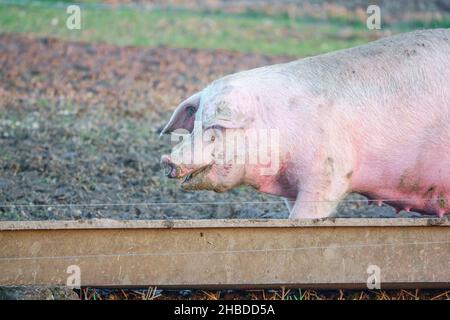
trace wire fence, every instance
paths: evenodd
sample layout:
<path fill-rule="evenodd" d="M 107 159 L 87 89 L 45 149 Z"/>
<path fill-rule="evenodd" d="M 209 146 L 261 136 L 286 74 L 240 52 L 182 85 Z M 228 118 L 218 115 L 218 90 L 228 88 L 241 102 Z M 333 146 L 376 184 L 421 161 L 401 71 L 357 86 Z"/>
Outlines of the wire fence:
<path fill-rule="evenodd" d="M 450 198 L 441 197 L 437 198 L 388 198 L 366 199 L 347 199 L 325 200 L 283 200 L 251 201 L 210 201 L 180 202 L 149 202 L 127 203 L 88 203 L 84 204 L 80 203 L 66 203 L 33 204 L 13 203 L 6 203 L 0 204 L 0 208 L 17 207 L 94 207 L 104 207 L 137 206 L 163 206 L 178 205 L 182 206 L 184 205 L 188 206 L 193 205 L 215 205 L 238 204 L 285 204 L 286 201 L 304 203 L 336 203 L 340 202 L 351 203 L 360 203 L 381 205 L 384 203 L 407 202 L 416 201 L 433 202 L 440 201 L 438 202 L 450 201 Z"/>

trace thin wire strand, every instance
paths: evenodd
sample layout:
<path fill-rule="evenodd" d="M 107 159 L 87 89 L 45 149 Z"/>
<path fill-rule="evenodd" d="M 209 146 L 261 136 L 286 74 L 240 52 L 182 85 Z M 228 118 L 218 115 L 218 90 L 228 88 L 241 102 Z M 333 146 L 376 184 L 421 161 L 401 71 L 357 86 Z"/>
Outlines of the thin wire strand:
<path fill-rule="evenodd" d="M 58 203 L 48 204 L 30 204 L 8 203 L 0 204 L 0 208 L 17 207 L 102 207 L 125 206 L 145 206 L 186 205 L 213 205 L 236 204 L 285 204 L 285 201 L 279 200 L 273 201 L 230 201 L 190 202 L 155 202 L 121 203 L 106 203 L 94 204 L 90 203 L 84 204 L 77 203 L 71 204 L 62 204 Z M 373 203 L 394 202 L 421 201 L 435 201 L 439 200 L 444 201 L 450 200 L 450 198 L 440 198 L 439 199 L 423 198 L 417 199 L 419 198 L 410 199 L 412 198 L 394 198 L 372 199 L 354 199 L 332 200 L 289 200 L 290 202 L 311 203 L 325 203 L 334 202 L 357 203 Z"/>
<path fill-rule="evenodd" d="M 0 207 L 48 207 L 50 206 L 59 207 L 71 206 L 76 207 L 81 207 L 85 206 L 90 207 L 115 206 L 131 206 L 166 205 L 212 205 L 235 204 L 257 204 L 278 203 L 282 204 L 285 201 L 215 201 L 211 202 L 154 202 L 132 203 L 114 203 L 92 204 L 0 204 Z"/>

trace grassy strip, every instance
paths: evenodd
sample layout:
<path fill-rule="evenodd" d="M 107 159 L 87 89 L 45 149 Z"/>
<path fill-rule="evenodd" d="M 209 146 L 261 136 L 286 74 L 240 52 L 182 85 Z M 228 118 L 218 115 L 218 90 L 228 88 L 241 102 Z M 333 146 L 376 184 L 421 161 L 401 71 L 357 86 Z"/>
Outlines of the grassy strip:
<path fill-rule="evenodd" d="M 362 28 L 352 28 L 351 36 L 337 37 L 342 24 L 301 20 L 290 21 L 286 19 L 254 16 L 233 15 L 172 10 L 162 10 L 144 11 L 128 10 L 114 11 L 110 10 L 82 9 L 82 30 L 68 30 L 65 25 L 67 15 L 63 8 L 28 7 L 0 5 L 0 32 L 32 34 L 38 36 L 55 36 L 63 39 L 93 42 L 105 42 L 117 45 L 154 46 L 164 45 L 174 47 L 217 49 L 226 49 L 244 52 L 270 54 L 277 55 L 281 54 L 297 56 L 304 56 L 352 46 L 369 41 L 370 33 Z"/>
<path fill-rule="evenodd" d="M 0 4 L 0 33 L 25 33 L 38 36 L 55 36 L 61 39 L 92 42 L 104 42 L 122 46 L 128 45 L 141 46 L 162 46 L 209 49 L 225 49 L 257 54 L 306 56 L 349 47 L 369 41 L 374 38 L 374 31 L 367 30 L 362 22 L 354 21 L 344 21 L 340 19 L 320 20 L 310 17 L 291 19 L 285 15 L 267 16 L 253 12 L 242 14 L 228 14 L 221 12 L 204 12 L 168 9 L 142 10 L 108 10 L 92 7 L 82 8 L 82 30 L 70 30 L 66 28 L 67 15 L 64 7 L 26 6 Z M 450 25 L 450 19 L 439 22 L 426 24 L 413 22 L 389 27 L 392 32 L 406 31 L 418 27 L 445 27 Z"/>

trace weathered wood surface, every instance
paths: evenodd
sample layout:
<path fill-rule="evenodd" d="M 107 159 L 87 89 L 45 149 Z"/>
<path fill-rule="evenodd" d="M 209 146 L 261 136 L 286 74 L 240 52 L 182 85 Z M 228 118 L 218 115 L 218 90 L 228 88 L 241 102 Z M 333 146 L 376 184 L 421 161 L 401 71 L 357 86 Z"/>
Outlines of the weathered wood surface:
<path fill-rule="evenodd" d="M 365 288 L 368 276 L 367 269 L 372 265 L 380 267 L 381 288 L 406 287 L 450 287 L 450 219 L 329 219 L 317 221 L 303 220 L 203 220 L 126 221 L 104 220 L 72 221 L 42 221 L 0 222 L 0 285 L 65 285 L 68 277 L 67 268 L 72 265 L 80 266 L 82 286 L 152 286 L 165 287 L 260 287 Z"/>

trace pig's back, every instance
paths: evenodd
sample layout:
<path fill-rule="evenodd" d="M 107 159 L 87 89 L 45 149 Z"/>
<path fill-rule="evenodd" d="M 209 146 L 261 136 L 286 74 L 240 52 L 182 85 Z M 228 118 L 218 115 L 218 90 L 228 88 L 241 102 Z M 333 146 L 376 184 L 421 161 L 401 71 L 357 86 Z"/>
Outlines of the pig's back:
<path fill-rule="evenodd" d="M 307 92 L 310 97 L 321 102 L 310 107 L 324 112 L 324 104 L 331 114 L 330 121 L 349 121 L 358 139 L 364 141 L 366 145 L 371 145 L 370 150 L 392 147 L 396 143 L 403 143 L 409 139 L 417 139 L 420 134 L 430 134 L 430 130 L 446 135 L 450 132 L 450 28 L 418 31 L 387 38 L 354 48 L 335 52 L 301 60 L 285 65 L 295 76 L 303 92 Z"/>
<path fill-rule="evenodd" d="M 436 29 L 417 31 L 386 38 L 353 48 L 304 59 L 285 65 L 287 70 L 292 70 L 302 86 L 306 86 L 311 93 L 321 95 L 331 99 L 338 104 L 342 101 L 345 105 L 358 106 L 366 106 L 367 102 L 382 103 L 382 107 L 387 107 L 391 104 L 386 104 L 386 99 L 397 99 L 398 95 L 418 96 L 422 93 L 427 92 L 435 94 L 437 89 L 450 82 L 450 29 Z M 449 90 L 443 93 L 447 96 Z"/>

